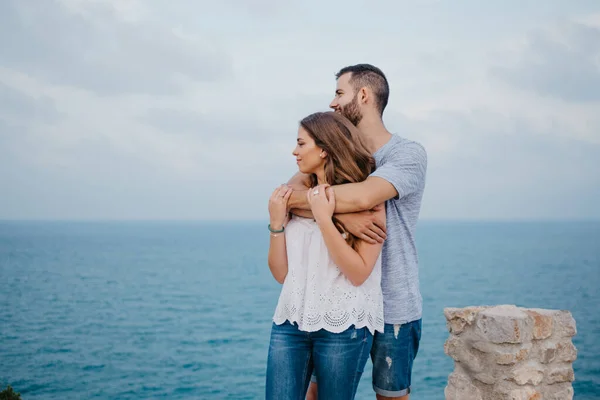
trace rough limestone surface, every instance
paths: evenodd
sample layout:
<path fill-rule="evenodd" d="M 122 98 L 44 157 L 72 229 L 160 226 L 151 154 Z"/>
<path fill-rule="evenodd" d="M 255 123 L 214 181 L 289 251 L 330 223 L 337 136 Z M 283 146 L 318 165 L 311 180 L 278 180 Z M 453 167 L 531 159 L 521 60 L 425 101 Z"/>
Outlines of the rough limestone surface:
<path fill-rule="evenodd" d="M 577 333 L 575 321 L 569 311 L 560 310 L 530 309 L 509 305 L 456 308 L 446 308 L 444 312 L 450 334 L 444 346 L 445 353 L 454 359 L 455 369 L 449 378 L 445 391 L 445 400 L 572 400 L 574 395 L 572 385 L 574 375 L 572 363 L 577 359 L 577 350 L 572 342 L 572 337 Z"/>

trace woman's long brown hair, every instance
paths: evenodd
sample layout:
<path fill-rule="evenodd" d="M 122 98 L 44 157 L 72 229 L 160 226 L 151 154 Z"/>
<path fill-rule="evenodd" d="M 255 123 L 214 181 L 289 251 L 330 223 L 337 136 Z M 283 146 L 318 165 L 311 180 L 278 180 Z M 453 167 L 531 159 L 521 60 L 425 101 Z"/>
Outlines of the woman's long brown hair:
<path fill-rule="evenodd" d="M 325 179 L 327 184 L 334 185 L 364 181 L 375 169 L 375 161 L 367 147 L 358 129 L 348 119 L 334 112 L 318 112 L 308 116 L 299 123 L 314 140 L 316 145 L 327 153 L 325 160 Z M 334 216 L 333 221 L 339 232 L 346 234 L 346 242 L 356 250 L 358 239 L 347 231 L 342 223 Z M 316 175 L 312 174 L 310 178 L 311 187 L 316 187 L 318 183 Z"/>

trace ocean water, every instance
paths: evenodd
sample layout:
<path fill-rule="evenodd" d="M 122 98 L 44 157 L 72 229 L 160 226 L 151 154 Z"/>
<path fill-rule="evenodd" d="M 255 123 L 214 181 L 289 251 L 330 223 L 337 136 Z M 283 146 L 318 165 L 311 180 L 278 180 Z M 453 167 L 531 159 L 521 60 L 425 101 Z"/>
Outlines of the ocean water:
<path fill-rule="evenodd" d="M 0 222 L 0 386 L 12 385 L 25 399 L 263 399 L 265 368 L 272 314 L 280 287 L 271 277 L 266 262 L 268 239 L 267 223 L 133 222 Z M 444 354 L 443 344 L 448 335 L 442 308 L 497 304 L 571 310 L 577 322 L 578 333 L 574 341 L 580 355 L 575 363 L 575 399 L 600 399 L 600 222 L 461 223 L 424 221 L 419 224 L 417 239 L 421 262 L 421 284 L 424 301 L 423 338 L 414 369 L 413 400 L 443 400 L 443 389 L 453 368 L 452 360 Z M 358 399 L 373 399 L 370 361 L 359 387 Z"/>

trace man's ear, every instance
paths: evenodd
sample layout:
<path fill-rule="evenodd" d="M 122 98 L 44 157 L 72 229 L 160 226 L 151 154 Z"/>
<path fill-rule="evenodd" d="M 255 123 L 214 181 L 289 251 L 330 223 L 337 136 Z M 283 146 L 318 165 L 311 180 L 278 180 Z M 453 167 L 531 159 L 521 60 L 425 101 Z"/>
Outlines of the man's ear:
<path fill-rule="evenodd" d="M 362 87 L 359 91 L 359 95 L 358 97 L 359 101 L 363 104 L 365 104 L 369 101 L 370 95 L 370 94 L 366 87 Z"/>

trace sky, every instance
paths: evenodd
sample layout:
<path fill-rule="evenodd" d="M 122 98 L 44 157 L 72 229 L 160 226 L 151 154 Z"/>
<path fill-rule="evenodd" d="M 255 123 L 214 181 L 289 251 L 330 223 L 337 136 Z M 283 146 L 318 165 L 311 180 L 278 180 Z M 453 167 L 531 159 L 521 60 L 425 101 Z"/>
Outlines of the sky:
<path fill-rule="evenodd" d="M 335 90 L 335 73 L 344 66 L 366 62 L 382 68 L 390 83 L 390 100 L 383 119 L 388 130 L 421 143 L 428 152 L 428 170 L 421 219 L 478 220 L 600 219 L 600 3 L 596 0 L 487 0 L 365 0 L 284 2 L 272 0 L 176 0 L 2 0 L 0 4 L 0 219 L 106 220 L 267 220 L 267 201 L 273 189 L 290 178 L 297 168 L 293 154 L 299 120 L 312 112 L 327 110 Z"/>

